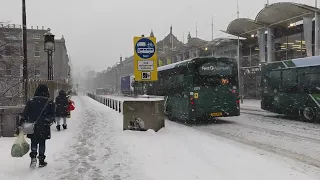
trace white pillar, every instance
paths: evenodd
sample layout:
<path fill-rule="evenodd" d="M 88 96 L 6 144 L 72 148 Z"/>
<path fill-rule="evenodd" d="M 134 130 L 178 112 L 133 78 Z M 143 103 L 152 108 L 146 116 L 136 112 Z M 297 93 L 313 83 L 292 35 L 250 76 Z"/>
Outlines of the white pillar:
<path fill-rule="evenodd" d="M 315 13 L 315 38 L 314 36 L 315 40 L 315 56 L 318 56 L 319 54 L 319 32 L 320 26 L 319 28 L 320 24 L 319 21 L 320 17 L 319 19 L 319 14 L 317 13 Z"/>
<path fill-rule="evenodd" d="M 268 31 L 267 38 L 267 62 L 269 63 L 274 61 L 274 37 L 273 28 L 268 27 L 267 30 Z"/>
<path fill-rule="evenodd" d="M 265 52 L 266 43 L 265 40 L 265 29 L 261 29 L 263 30 L 258 30 L 257 34 L 258 36 L 259 52 L 259 56 L 260 62 L 264 63 L 265 61 L 266 63 Z"/>
<path fill-rule="evenodd" d="M 303 23 L 304 37 L 306 49 L 306 53 L 308 57 L 312 56 L 312 18 L 310 17 L 303 17 Z"/>

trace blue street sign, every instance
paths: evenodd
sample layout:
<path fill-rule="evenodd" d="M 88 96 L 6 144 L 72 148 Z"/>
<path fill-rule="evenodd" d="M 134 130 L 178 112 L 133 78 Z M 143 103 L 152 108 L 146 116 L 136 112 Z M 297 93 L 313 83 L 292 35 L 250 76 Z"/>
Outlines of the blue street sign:
<path fill-rule="evenodd" d="M 151 58 L 155 53 L 155 45 L 150 39 L 146 38 L 141 38 L 135 45 L 135 49 L 136 53 L 140 58 L 147 59 Z"/>

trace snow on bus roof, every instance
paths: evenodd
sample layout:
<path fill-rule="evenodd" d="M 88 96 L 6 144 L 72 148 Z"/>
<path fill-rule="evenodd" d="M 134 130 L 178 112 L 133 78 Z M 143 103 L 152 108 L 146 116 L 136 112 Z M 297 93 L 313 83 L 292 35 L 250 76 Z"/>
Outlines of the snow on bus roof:
<path fill-rule="evenodd" d="M 186 59 L 188 60 L 181 61 L 167 65 L 159 67 L 158 66 L 158 71 L 161 71 L 171 69 L 177 66 L 177 65 L 191 61 L 193 59 Z"/>
<path fill-rule="evenodd" d="M 300 58 L 291 60 L 295 65 L 297 67 L 315 66 L 316 66 L 320 65 L 320 56 L 311 56 L 313 57 Z"/>

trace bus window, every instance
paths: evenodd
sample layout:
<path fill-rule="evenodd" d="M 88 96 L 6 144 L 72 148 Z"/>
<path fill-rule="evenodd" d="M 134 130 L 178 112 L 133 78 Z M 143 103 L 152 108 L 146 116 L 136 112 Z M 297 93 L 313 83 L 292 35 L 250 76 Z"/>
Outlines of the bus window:
<path fill-rule="evenodd" d="M 269 74 L 267 81 L 268 87 L 272 88 L 272 90 L 276 89 L 279 90 L 281 83 L 281 72 L 278 70 L 274 71 L 270 71 Z"/>
<path fill-rule="evenodd" d="M 287 69 L 282 71 L 282 90 L 283 92 L 292 93 L 297 93 L 297 82 L 296 69 Z"/>
<path fill-rule="evenodd" d="M 201 76 L 195 76 L 194 82 L 194 86 L 211 86 L 224 85 L 228 85 L 228 84 L 232 85 L 236 85 L 237 79 L 236 81 L 236 76 L 233 77 L 229 76 L 203 76 L 199 75 Z"/>
<path fill-rule="evenodd" d="M 304 68 L 299 70 L 298 81 L 298 82 L 302 89 L 305 93 L 319 93 L 320 91 L 320 77 L 319 68 L 317 67 L 314 67 L 310 68 Z"/>

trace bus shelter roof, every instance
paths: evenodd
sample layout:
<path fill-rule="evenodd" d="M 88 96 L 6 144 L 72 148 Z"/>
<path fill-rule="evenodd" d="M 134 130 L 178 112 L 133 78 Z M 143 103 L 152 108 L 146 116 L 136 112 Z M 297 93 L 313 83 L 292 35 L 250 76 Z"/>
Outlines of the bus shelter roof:
<path fill-rule="evenodd" d="M 271 25 L 275 24 L 287 27 L 292 23 L 302 20 L 303 17 L 308 16 L 314 16 L 315 12 L 320 10 L 320 9 L 313 7 L 308 5 L 290 2 L 278 2 L 280 3 L 275 3 L 265 7 L 258 13 L 255 19 L 255 21 Z"/>
<path fill-rule="evenodd" d="M 251 34 L 255 34 L 257 29 L 259 29 L 264 27 L 267 25 L 265 25 L 254 20 L 253 20 L 246 18 L 239 18 L 230 22 L 225 32 L 229 34 L 242 37 L 247 38 L 251 37 Z"/>
<path fill-rule="evenodd" d="M 262 29 L 268 27 L 272 27 L 276 26 L 287 27 L 292 23 L 298 22 L 307 16 L 310 17 L 314 16 L 314 12 L 320 12 L 320 9 L 308 5 L 290 2 L 278 2 L 280 3 L 275 3 L 267 6 L 262 9 L 256 16 L 255 20 L 250 19 L 246 18 L 238 18 L 230 22 L 226 31 L 226 33 L 233 35 L 247 38 L 256 33 L 257 30 Z"/>

